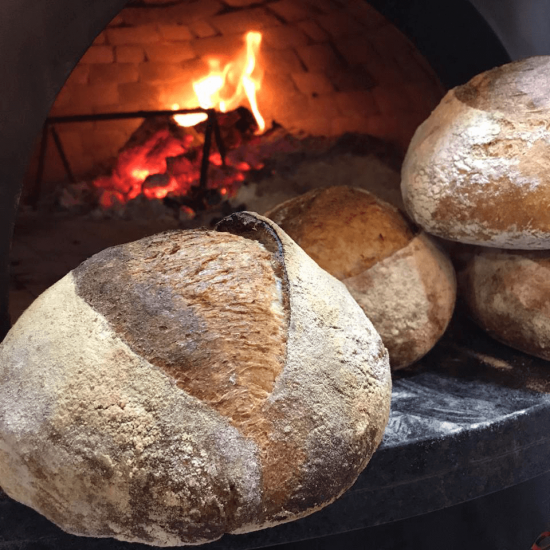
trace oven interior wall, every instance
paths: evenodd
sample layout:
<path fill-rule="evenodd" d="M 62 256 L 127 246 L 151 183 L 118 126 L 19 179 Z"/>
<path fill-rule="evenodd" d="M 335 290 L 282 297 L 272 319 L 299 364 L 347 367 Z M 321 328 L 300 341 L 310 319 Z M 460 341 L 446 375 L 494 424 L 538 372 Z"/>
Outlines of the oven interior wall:
<path fill-rule="evenodd" d="M 260 62 L 265 72 L 258 100 L 260 109 L 269 124 L 275 120 L 289 131 L 315 135 L 334 136 L 350 131 L 370 134 L 390 141 L 404 150 L 418 125 L 426 118 L 442 97 L 444 90 L 431 68 L 409 40 L 364 0 L 181 0 L 165 4 L 154 0 L 133 1 L 117 15 L 97 38 L 72 72 L 50 112 L 51 116 L 166 109 L 177 103 L 182 107 L 197 106 L 191 83 L 208 73 L 208 59 L 213 56 L 225 62 L 242 48 L 244 34 L 252 29 L 263 33 Z M 114 157 L 141 121 L 135 120 L 90 122 L 58 125 L 57 129 L 71 167 L 77 178 L 83 178 L 91 170 Z M 67 178 L 58 153 L 50 142 L 47 152 L 43 185 L 52 185 Z M 26 181 L 32 181 L 37 167 L 38 145 Z"/>

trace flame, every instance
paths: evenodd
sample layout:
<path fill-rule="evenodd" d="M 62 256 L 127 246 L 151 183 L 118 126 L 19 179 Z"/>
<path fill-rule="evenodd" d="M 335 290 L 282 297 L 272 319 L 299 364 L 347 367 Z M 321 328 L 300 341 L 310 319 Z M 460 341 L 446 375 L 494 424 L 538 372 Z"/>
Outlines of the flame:
<path fill-rule="evenodd" d="M 220 60 L 216 59 L 209 60 L 210 74 L 192 84 L 200 106 L 205 109 L 217 109 L 222 112 L 238 108 L 246 98 L 255 118 L 260 133 L 265 130 L 265 121 L 259 111 L 256 98 L 256 92 L 260 89 L 262 73 L 257 67 L 257 58 L 262 38 L 261 32 L 250 32 L 245 35 L 246 47 L 238 57 L 221 68 Z M 179 125 L 186 127 L 192 126 L 207 119 L 206 113 L 177 114 L 173 117 Z M 172 107 L 173 111 L 179 109 L 179 105 L 175 103 Z"/>
<path fill-rule="evenodd" d="M 258 124 L 259 131 L 263 132 L 265 128 L 265 121 L 259 112 L 256 99 L 256 90 L 260 88 L 260 82 L 252 77 L 256 63 L 256 55 L 259 50 L 262 37 L 261 33 L 252 32 L 247 34 L 246 40 L 247 42 L 247 61 L 244 74 L 241 79 L 242 85 L 249 102 L 253 114 Z"/>

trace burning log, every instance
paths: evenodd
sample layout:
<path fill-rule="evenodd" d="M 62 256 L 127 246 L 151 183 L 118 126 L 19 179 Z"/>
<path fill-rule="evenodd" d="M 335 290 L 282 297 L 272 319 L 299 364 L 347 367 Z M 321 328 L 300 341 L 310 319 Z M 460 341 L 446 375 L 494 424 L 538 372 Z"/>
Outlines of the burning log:
<path fill-rule="evenodd" d="M 98 202 L 105 209 L 116 203 L 124 204 L 141 194 L 150 199 L 186 197 L 182 203 L 194 208 L 204 209 L 209 205 L 218 203 L 220 198 L 236 190 L 244 178 L 243 172 L 250 170 L 250 164 L 231 157 L 225 162 L 226 151 L 237 149 L 253 141 L 258 127 L 253 115 L 245 108 L 241 107 L 236 110 L 220 115 L 210 129 L 207 121 L 190 128 L 178 125 L 171 116 L 146 119 L 133 134 L 122 149 L 108 174 L 99 177 L 93 183 L 99 194 Z M 213 169 L 207 183 L 205 173 L 209 163 Z M 216 132 L 217 138 L 212 142 L 212 132 Z M 262 163 L 256 158 L 256 167 Z"/>

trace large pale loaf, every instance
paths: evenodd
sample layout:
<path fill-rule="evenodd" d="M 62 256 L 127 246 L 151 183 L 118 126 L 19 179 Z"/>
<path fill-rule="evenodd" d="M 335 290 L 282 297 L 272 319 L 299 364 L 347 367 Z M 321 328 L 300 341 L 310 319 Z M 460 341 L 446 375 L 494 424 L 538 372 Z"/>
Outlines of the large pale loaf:
<path fill-rule="evenodd" d="M 217 231 L 173 231 L 109 249 L 89 259 L 40 296 L 22 316 L 0 346 L 0 485 L 9 496 L 37 510 L 70 533 L 164 546 L 209 542 L 225 534 L 252 531 L 308 515 L 333 501 L 355 481 L 380 442 L 390 413 L 391 380 L 387 353 L 376 331 L 343 285 L 319 267 L 275 224 L 254 214 L 240 213 L 222 221 Z"/>

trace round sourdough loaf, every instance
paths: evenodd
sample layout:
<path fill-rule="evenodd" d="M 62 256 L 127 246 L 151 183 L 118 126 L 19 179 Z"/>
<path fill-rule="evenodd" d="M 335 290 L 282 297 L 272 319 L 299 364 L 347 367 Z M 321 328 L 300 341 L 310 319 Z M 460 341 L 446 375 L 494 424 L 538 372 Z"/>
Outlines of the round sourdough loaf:
<path fill-rule="evenodd" d="M 108 249 L 92 257 L 41 295 L 22 316 L 0 346 L 0 484 L 9 496 L 35 509 L 70 533 L 168 546 L 209 542 L 227 533 L 248 532 L 305 516 L 329 504 L 352 485 L 381 441 L 390 411 L 391 379 L 387 353 L 378 334 L 343 285 L 321 269 L 274 223 L 254 214 L 241 212 L 221 221 L 216 231 L 172 231 Z"/>
<path fill-rule="evenodd" d="M 459 271 L 460 290 L 473 318 L 488 334 L 505 344 L 535 356 L 550 360 L 550 251 L 515 252 L 493 249 L 480 249 L 470 257 L 464 268 Z"/>
<path fill-rule="evenodd" d="M 397 209 L 364 190 L 350 187 L 333 187 L 315 190 L 281 204 L 265 215 L 279 225 L 324 269 L 343 282 L 375 326 L 389 352 L 391 368 L 396 369 L 406 367 L 419 359 L 429 351 L 445 331 L 453 312 L 456 294 L 456 284 L 454 270 L 448 258 L 425 233 L 418 233 Z"/>
<path fill-rule="evenodd" d="M 431 115 L 417 130 L 410 144 L 402 170 L 402 191 L 406 208 L 414 220 L 427 231 L 441 237 L 466 243 L 513 249 L 550 249 L 550 89 L 550 56 L 531 58 L 502 66 L 476 76 L 469 82 L 450 91 Z"/>

